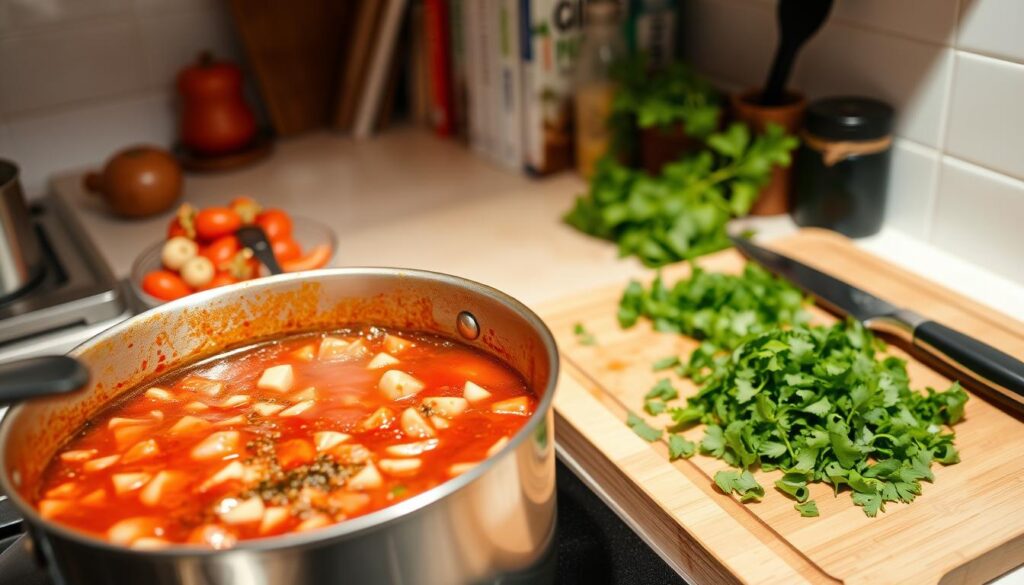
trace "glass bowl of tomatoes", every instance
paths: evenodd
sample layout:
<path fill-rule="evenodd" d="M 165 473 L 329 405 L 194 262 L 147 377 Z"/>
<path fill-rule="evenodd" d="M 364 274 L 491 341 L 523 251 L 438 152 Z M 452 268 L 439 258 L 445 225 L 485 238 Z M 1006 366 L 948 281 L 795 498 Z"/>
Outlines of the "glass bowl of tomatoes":
<path fill-rule="evenodd" d="M 280 209 L 264 208 L 250 198 L 236 198 L 228 206 L 199 208 L 184 203 L 168 226 L 166 238 L 144 249 L 133 264 L 130 280 L 133 291 L 143 304 L 152 307 L 196 292 L 264 276 L 269 274 L 249 249 L 242 247 L 234 233 L 242 226 L 257 225 L 265 232 L 279 263 L 286 273 L 325 267 L 333 259 L 337 245 L 336 235 L 328 226 L 311 219 L 294 216 Z"/>

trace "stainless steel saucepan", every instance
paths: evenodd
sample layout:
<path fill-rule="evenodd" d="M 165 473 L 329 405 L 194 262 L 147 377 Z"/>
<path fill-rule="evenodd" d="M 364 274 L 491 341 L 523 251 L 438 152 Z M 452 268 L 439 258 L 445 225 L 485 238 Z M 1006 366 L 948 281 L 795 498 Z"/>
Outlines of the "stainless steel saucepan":
<path fill-rule="evenodd" d="M 42 254 L 39 243 L 19 181 L 19 169 L 14 163 L 0 158 L 0 298 L 12 296 L 32 283 L 42 272 Z"/>
<path fill-rule="evenodd" d="M 125 321 L 74 350 L 71 355 L 89 367 L 92 379 L 83 391 L 14 406 L 0 425 L 0 485 L 26 520 L 32 544 L 59 583 L 112 583 L 272 585 L 393 583 L 397 584 L 540 583 L 553 581 L 553 542 L 555 527 L 555 463 L 551 407 L 558 367 L 557 349 L 549 331 L 534 313 L 506 294 L 470 281 L 437 273 L 387 268 L 344 268 L 275 276 L 192 295 Z M 506 447 L 463 475 L 391 507 L 316 531 L 239 542 L 235 548 L 218 551 L 183 545 L 145 552 L 118 546 L 41 518 L 29 503 L 32 489 L 53 453 L 85 422 L 142 381 L 233 347 L 296 332 L 331 329 L 356 323 L 430 331 L 488 351 L 521 373 L 538 395 L 538 409 Z"/>

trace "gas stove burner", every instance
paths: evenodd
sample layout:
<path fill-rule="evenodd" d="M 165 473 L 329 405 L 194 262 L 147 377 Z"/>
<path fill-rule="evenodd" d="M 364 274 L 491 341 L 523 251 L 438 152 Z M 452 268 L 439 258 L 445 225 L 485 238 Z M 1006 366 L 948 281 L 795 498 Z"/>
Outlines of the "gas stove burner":
<path fill-rule="evenodd" d="M 124 313 L 125 306 L 116 280 L 80 226 L 71 218 L 60 199 L 49 197 L 31 208 L 31 218 L 42 252 L 43 268 L 33 281 L 14 294 L 0 300 L 0 352 L 19 341 L 66 329 L 108 321 Z"/>

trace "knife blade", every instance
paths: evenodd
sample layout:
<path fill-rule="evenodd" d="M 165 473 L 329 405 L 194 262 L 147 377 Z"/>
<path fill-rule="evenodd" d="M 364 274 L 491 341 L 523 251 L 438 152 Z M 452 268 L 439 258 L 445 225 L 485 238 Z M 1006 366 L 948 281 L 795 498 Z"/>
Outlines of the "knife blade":
<path fill-rule="evenodd" d="M 996 392 L 1000 401 L 1020 412 L 1024 412 L 1024 362 L 974 338 L 920 315 L 909 309 L 897 306 L 870 293 L 789 257 L 759 246 L 747 238 L 731 235 L 730 239 L 743 254 L 771 272 L 788 280 L 816 298 L 827 308 L 838 313 L 848 315 L 861 322 L 867 327 L 901 335 L 915 346 L 978 380 Z"/>

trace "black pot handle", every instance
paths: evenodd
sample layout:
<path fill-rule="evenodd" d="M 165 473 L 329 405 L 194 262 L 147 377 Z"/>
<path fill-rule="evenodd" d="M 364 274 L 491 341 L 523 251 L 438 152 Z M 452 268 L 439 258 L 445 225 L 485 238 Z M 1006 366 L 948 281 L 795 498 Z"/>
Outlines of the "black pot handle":
<path fill-rule="evenodd" d="M 40 397 L 67 393 L 84 388 L 89 382 L 89 373 L 84 364 L 69 356 L 44 356 L 13 361 L 0 364 L 0 404 L 9 404 Z"/>

